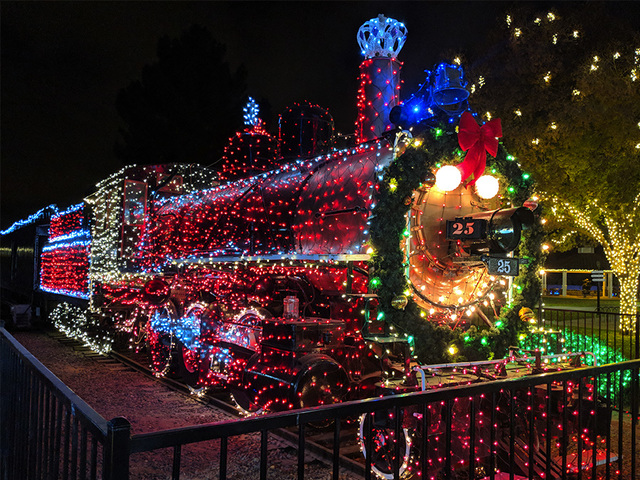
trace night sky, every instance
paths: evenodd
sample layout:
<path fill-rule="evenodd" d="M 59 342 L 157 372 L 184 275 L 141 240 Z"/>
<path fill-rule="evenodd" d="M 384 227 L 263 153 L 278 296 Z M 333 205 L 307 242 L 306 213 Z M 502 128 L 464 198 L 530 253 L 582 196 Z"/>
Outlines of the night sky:
<path fill-rule="evenodd" d="M 403 62 L 404 96 L 408 96 L 424 78 L 423 71 L 448 58 L 442 56 L 451 51 L 467 52 L 484 39 L 511 2 L 95 2 L 1 2 L 1 117 L 2 229 L 52 202 L 64 207 L 81 200 L 99 180 L 122 168 L 113 151 L 121 123 L 114 107 L 117 92 L 139 77 L 143 66 L 155 61 L 157 40 L 164 35 L 175 37 L 194 23 L 207 27 L 227 48 L 227 58 L 233 68 L 243 63 L 248 71 L 248 95 L 269 100 L 273 116 L 266 128 L 273 133 L 277 132 L 276 115 L 293 102 L 307 100 L 329 109 L 340 133 L 352 133 L 355 121 L 358 67 L 361 57 L 355 36 L 360 25 L 381 13 L 406 23 L 409 37 L 398 58 Z M 640 15 L 631 2 L 621 7 L 634 13 L 640 22 Z"/>

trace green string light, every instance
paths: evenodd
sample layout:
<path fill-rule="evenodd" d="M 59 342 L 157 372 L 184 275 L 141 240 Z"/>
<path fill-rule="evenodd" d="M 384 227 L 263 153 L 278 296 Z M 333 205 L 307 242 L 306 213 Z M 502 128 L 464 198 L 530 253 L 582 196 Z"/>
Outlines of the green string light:
<path fill-rule="evenodd" d="M 594 354 L 598 365 L 627 361 L 628 359 L 598 339 L 593 337 L 584 335 L 568 330 L 564 330 L 560 332 L 535 332 L 522 339 L 520 346 L 526 350 L 539 350 L 545 354 L 557 354 L 586 351 Z M 607 382 L 600 381 L 598 390 L 601 395 L 613 394 L 614 398 L 619 400 L 620 372 L 612 372 L 611 377 L 611 384 L 614 390 L 609 392 Z M 622 376 L 622 391 L 628 390 L 632 379 L 630 371 L 623 371 Z M 584 357 L 584 364 L 593 365 L 593 358 L 589 355 Z"/>

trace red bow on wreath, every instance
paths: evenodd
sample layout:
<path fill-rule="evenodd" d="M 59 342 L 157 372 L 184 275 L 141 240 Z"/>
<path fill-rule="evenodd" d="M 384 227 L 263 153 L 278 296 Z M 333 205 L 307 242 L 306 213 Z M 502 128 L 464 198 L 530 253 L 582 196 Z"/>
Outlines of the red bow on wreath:
<path fill-rule="evenodd" d="M 496 156 L 498 148 L 498 138 L 502 136 L 501 119 L 496 119 L 492 120 L 481 126 L 478 125 L 469 111 L 465 111 L 462 115 L 459 125 L 458 140 L 461 149 L 467 153 L 462 163 L 457 166 L 461 173 L 463 183 L 473 172 L 475 178 L 469 182 L 472 186 L 484 172 L 486 164 L 486 153 L 489 153 L 492 157 Z"/>

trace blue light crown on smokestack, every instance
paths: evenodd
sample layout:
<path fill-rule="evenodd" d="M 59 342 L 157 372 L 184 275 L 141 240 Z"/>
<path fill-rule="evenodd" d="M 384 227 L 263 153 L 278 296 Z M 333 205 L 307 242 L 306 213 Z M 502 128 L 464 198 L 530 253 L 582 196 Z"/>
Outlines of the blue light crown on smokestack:
<path fill-rule="evenodd" d="M 384 57 L 396 58 L 405 43 L 407 33 L 407 29 L 403 23 L 391 18 L 388 18 L 381 14 L 377 18 L 371 19 L 363 24 L 360 28 L 357 35 L 358 43 L 365 58 Z"/>

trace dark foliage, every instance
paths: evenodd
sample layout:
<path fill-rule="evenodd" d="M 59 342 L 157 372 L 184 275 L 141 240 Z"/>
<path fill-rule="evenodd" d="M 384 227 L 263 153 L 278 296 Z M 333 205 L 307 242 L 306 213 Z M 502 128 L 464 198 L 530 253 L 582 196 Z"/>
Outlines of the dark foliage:
<path fill-rule="evenodd" d="M 193 26 L 176 39 L 165 36 L 159 40 L 157 49 L 158 61 L 143 68 L 141 77 L 119 92 L 116 103 L 117 110 L 126 125 L 120 130 L 121 140 L 116 146 L 116 154 L 126 164 L 193 163 L 208 165 L 215 163 L 221 156 L 229 137 L 242 127 L 242 108 L 245 100 L 246 72 L 243 65 L 233 72 L 225 58 L 225 46 L 217 42 L 205 27 Z"/>

